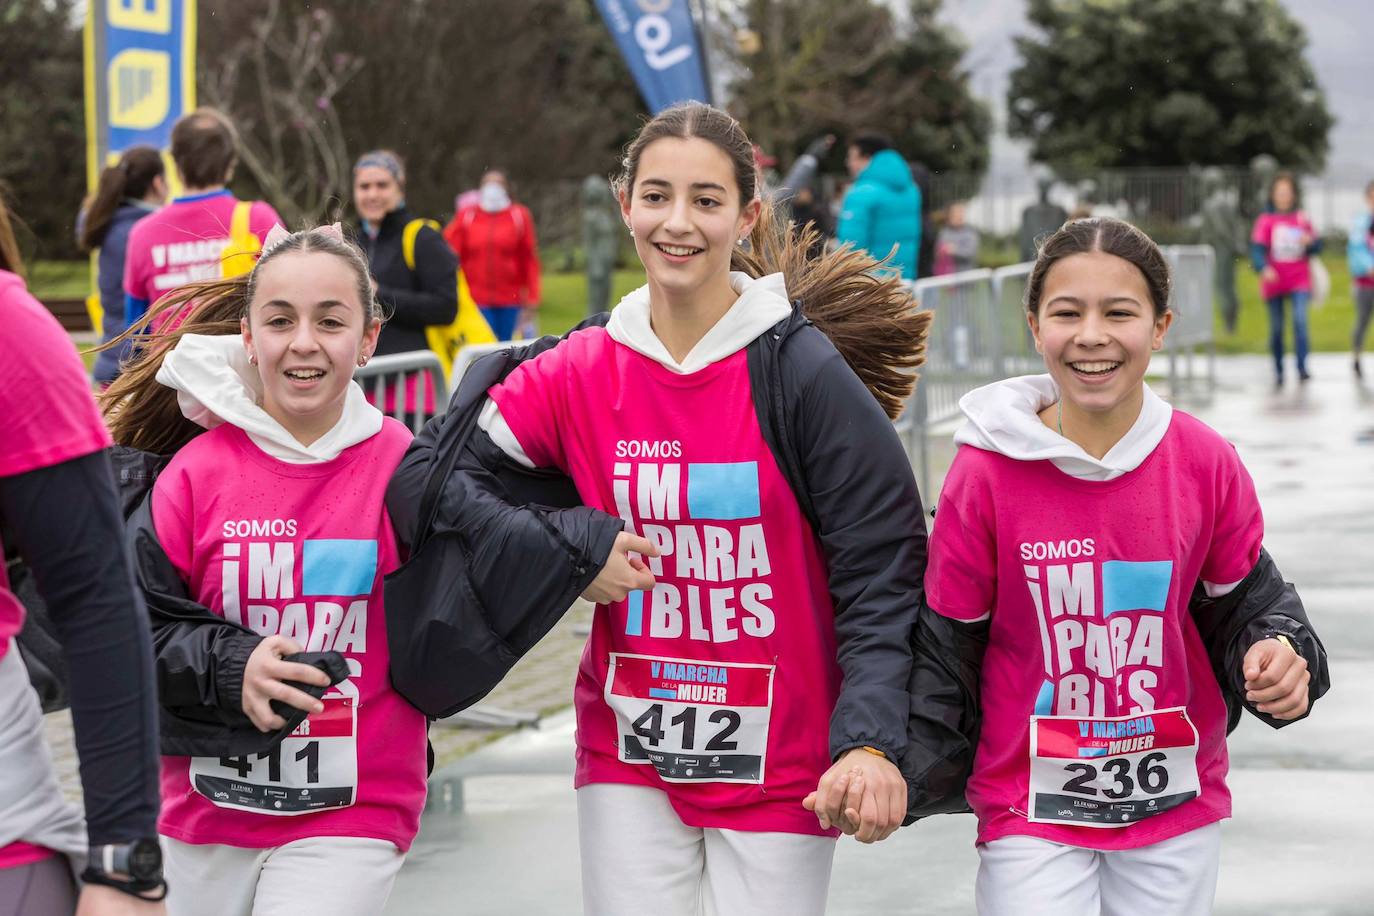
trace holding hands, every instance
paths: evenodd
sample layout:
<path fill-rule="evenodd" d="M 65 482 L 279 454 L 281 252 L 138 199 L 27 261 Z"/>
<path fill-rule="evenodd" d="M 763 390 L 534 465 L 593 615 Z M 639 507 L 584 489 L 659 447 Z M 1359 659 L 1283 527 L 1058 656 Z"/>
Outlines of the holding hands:
<path fill-rule="evenodd" d="M 872 843 L 888 838 L 902 823 L 907 809 L 907 786 L 898 768 L 884 756 L 860 747 L 846 752 L 821 777 L 817 789 L 803 800 L 803 807 L 815 813 L 822 827 L 827 829 L 833 826 L 865 843 Z"/>

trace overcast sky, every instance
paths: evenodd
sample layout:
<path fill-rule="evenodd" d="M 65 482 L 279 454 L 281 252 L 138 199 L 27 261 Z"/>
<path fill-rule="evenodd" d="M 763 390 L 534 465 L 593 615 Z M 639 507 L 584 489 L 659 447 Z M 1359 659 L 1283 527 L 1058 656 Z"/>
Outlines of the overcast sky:
<path fill-rule="evenodd" d="M 1328 108 L 1338 118 L 1331 135 L 1328 172 L 1374 176 L 1374 4 L 1366 0 L 1284 0 L 1284 5 L 1306 28 L 1309 39 L 1308 55 L 1326 95 Z M 1006 139 L 1004 107 L 1007 79 L 1017 60 L 1011 39 L 1014 35 L 1030 31 L 1024 17 L 1025 0 L 945 0 L 943 18 L 959 27 L 971 45 L 965 63 L 970 72 L 975 93 L 994 102 L 998 112 L 999 136 L 993 141 L 992 171 L 1017 171 L 1025 167 L 1025 145 Z"/>

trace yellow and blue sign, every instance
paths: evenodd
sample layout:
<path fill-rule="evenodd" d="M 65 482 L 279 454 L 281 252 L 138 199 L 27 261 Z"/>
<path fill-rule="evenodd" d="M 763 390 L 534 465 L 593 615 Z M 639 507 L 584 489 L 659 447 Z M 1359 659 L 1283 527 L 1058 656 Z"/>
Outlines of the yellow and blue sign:
<path fill-rule="evenodd" d="M 85 28 L 85 59 L 88 185 L 94 190 L 102 167 L 125 150 L 136 145 L 150 145 L 166 151 L 175 120 L 195 107 L 196 0 L 90 0 Z"/>

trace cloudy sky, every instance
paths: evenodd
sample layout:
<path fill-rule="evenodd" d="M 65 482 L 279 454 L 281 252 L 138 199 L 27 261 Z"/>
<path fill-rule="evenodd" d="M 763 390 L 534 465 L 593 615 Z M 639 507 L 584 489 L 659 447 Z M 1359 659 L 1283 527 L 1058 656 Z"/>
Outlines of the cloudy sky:
<path fill-rule="evenodd" d="M 1328 107 L 1338 118 L 1331 136 L 1328 172 L 1374 176 L 1374 37 L 1374 4 L 1366 0 L 1284 0 L 1284 4 L 1305 27 L 1309 37 L 1308 53 L 1327 98 Z M 975 93 L 994 101 L 999 112 L 999 126 L 1004 126 L 1003 110 L 1008 73 L 1017 63 L 1011 36 L 1030 31 L 1024 18 L 1024 0 L 945 0 L 944 18 L 961 29 L 971 46 L 965 62 L 970 72 Z M 993 143 L 993 171 L 1019 171 L 1025 164 L 1024 144 L 1012 142 L 1002 134 Z"/>

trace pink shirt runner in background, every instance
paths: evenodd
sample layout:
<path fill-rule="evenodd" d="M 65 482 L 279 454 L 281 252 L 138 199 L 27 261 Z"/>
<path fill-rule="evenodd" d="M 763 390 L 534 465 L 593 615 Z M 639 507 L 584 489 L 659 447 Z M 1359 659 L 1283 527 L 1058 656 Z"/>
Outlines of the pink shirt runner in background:
<path fill-rule="evenodd" d="M 829 720 L 842 678 L 836 660 L 834 613 L 819 545 L 758 429 L 744 349 L 689 375 L 680 375 L 612 340 L 603 328 L 589 328 L 519 367 L 489 393 L 528 456 L 538 466 L 559 468 L 572 477 L 585 504 L 627 519 L 627 528 L 658 544 L 662 557 L 647 560 L 658 582 L 652 593 L 634 592 L 627 601 L 598 606 L 574 691 L 578 723 L 576 784 L 620 783 L 660 788 L 688 826 L 824 835 L 815 818 L 799 804 L 829 765 Z"/>
<path fill-rule="evenodd" d="M 980 843 L 1015 834 L 1097 849 L 1139 848 L 1230 816 L 1225 703 L 1187 604 L 1197 581 L 1233 584 L 1249 573 L 1259 556 L 1263 524 L 1252 482 L 1231 445 L 1198 420 L 1176 409 L 1163 440 L 1138 468 L 1110 481 L 1086 481 L 1064 474 L 1049 461 L 1021 461 L 966 445 L 960 447 L 940 495 L 925 582 L 930 607 L 948 617 L 970 621 L 991 613 L 991 635 L 981 675 L 982 731 L 967 795 L 979 822 Z M 1032 732 L 1040 752 L 1032 759 Z M 1031 805 L 1034 781 L 1040 805 Z"/>
<path fill-rule="evenodd" d="M 153 521 L 162 546 L 199 603 L 264 635 L 285 634 L 309 651 L 339 651 L 347 659 L 351 677 L 325 692 L 323 713 L 313 714 L 270 753 L 234 758 L 162 757 L 162 833 L 186 843 L 265 848 L 312 836 L 356 836 L 387 840 L 407 851 L 415 835 L 426 792 L 426 721 L 391 688 L 381 578 L 399 565 L 395 536 L 383 504 L 386 486 L 410 441 L 410 432 L 388 419 L 380 432 L 328 462 L 292 465 L 267 456 L 238 428 L 225 424 L 203 434 L 181 449 L 155 483 Z"/>
<path fill-rule="evenodd" d="M 227 190 L 205 194 L 178 198 L 167 206 L 136 223 L 130 233 L 125 264 L 124 289 L 126 295 L 150 305 L 172 290 L 187 283 L 221 276 L 222 251 L 230 243 L 230 229 L 234 208 L 240 202 Z M 254 201 L 249 214 L 249 230 L 261 241 L 273 225 L 282 221 L 268 202 Z"/>
<path fill-rule="evenodd" d="M 1251 241 L 1264 246 L 1267 251 L 1267 264 L 1273 267 L 1278 276 L 1272 284 L 1261 279 L 1261 295 L 1268 298 L 1294 292 L 1311 291 L 1310 269 L 1308 263 L 1308 244 L 1316 234 L 1306 214 L 1301 211 L 1261 213 L 1255 224 Z"/>

